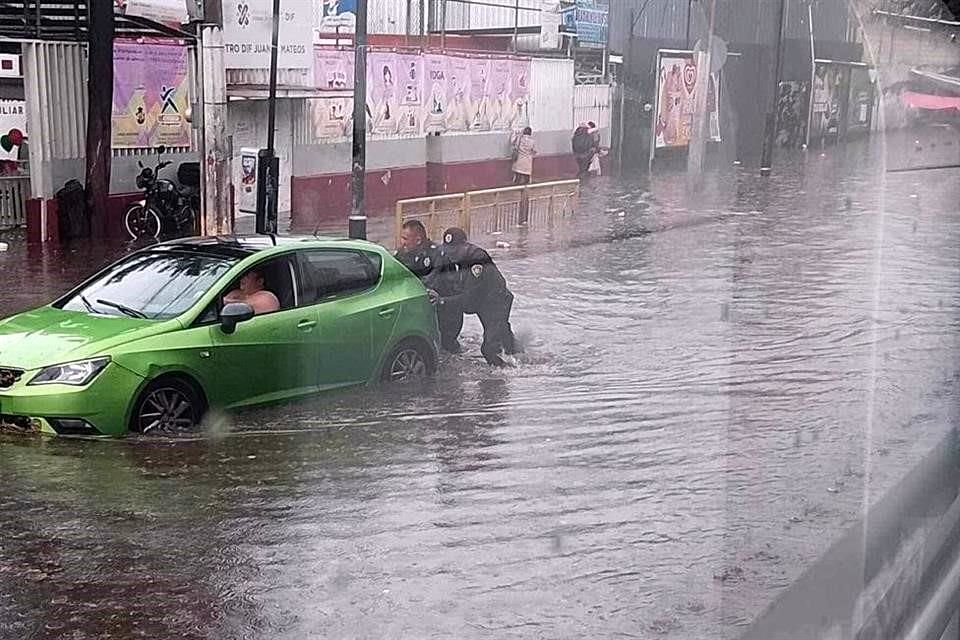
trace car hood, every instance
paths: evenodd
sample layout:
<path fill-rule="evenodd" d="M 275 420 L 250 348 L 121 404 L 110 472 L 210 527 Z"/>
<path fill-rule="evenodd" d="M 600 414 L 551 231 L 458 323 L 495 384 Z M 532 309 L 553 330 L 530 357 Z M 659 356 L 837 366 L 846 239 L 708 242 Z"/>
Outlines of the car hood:
<path fill-rule="evenodd" d="M 0 320 L 0 365 L 28 370 L 100 355 L 119 345 L 142 338 L 169 331 L 170 323 L 123 317 L 90 314 L 47 307 L 43 307 Z"/>

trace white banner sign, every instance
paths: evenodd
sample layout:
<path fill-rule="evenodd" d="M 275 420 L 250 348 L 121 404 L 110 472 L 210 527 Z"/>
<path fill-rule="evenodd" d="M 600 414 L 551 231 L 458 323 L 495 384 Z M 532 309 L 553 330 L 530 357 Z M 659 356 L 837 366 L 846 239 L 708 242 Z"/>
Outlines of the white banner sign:
<path fill-rule="evenodd" d="M 272 0 L 242 0 L 223 3 L 224 53 L 226 69 L 268 69 L 270 65 L 273 18 L 272 11 Z M 311 0 L 281 0 L 278 39 L 279 44 L 278 69 L 313 69 L 313 28 L 314 12 Z"/>
<path fill-rule="evenodd" d="M 191 0 L 116 0 L 115 5 L 126 15 L 137 16 L 163 23 L 183 24 L 188 21 L 186 2 Z"/>
<path fill-rule="evenodd" d="M 543 0 L 541 3 L 540 16 L 541 23 L 540 40 L 540 49 L 558 49 L 561 43 L 560 34 L 560 29 L 562 21 L 562 17 L 560 11 L 560 3 L 556 0 Z"/>

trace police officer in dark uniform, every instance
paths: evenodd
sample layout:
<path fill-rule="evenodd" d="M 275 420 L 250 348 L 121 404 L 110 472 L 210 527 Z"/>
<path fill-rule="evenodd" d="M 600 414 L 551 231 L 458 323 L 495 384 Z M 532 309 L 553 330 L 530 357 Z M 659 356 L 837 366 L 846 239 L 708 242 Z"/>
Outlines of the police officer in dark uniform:
<path fill-rule="evenodd" d="M 438 302 L 439 310 L 451 305 L 463 313 L 477 313 L 484 330 L 481 352 L 488 363 L 495 366 L 506 366 L 501 353 L 513 354 L 519 352 L 509 319 L 514 298 L 501 272 L 485 250 L 468 242 L 466 233 L 461 228 L 451 228 L 444 233 L 443 262 L 440 275 L 445 291 L 453 291 L 453 295 L 441 293 Z"/>
<path fill-rule="evenodd" d="M 430 240 L 423 224 L 417 220 L 408 220 L 402 227 L 400 239 L 400 247 L 395 256 L 400 262 L 421 279 L 428 290 L 436 292 L 432 297 L 451 295 L 457 292 L 449 287 L 452 283 L 442 276 L 444 256 L 441 248 Z M 459 353 L 461 349 L 459 344 L 458 337 L 463 325 L 463 314 L 454 303 L 448 306 L 437 306 L 441 345 L 444 350 L 453 353 Z"/>

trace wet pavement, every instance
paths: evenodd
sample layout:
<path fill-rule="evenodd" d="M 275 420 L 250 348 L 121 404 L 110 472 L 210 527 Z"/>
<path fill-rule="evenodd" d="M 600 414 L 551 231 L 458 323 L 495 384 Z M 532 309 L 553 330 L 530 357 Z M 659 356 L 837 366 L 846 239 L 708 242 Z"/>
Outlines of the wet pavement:
<path fill-rule="evenodd" d="M 766 184 L 748 167 L 734 167 L 695 188 L 681 175 L 660 175 L 653 182 L 602 180 L 584 187 L 584 208 L 562 235 L 497 252 L 517 299 L 513 321 L 528 350 L 517 369 L 493 372 L 478 360 L 480 325 L 471 317 L 465 328 L 467 355 L 446 359 L 438 379 L 423 388 L 370 389 L 213 419 L 202 437 L 189 441 L 0 438 L 0 638 L 534 638 L 589 637 L 683 638 L 733 637 L 957 422 L 960 342 L 960 188 L 955 170 L 884 175 L 885 160 L 929 159 L 954 133 L 927 130 L 916 137 L 892 136 L 784 160 Z M 9 284 L 0 304 L 3 315 L 44 301 L 108 259 L 114 249 L 88 248 L 56 253 L 14 246 L 0 260 Z"/>

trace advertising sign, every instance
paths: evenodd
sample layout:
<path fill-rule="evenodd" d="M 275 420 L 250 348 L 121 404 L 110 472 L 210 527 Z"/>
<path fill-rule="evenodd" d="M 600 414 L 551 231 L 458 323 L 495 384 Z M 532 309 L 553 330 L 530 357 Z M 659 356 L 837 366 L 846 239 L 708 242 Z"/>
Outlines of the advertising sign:
<path fill-rule="evenodd" d="M 459 57 L 437 54 L 412 54 L 373 50 L 368 55 L 367 79 L 369 131 L 372 136 L 420 135 L 456 131 L 505 131 L 521 129 L 529 124 L 528 112 L 530 60 L 487 56 Z M 343 97 L 331 96 L 311 100 L 315 136 L 321 140 L 343 139 L 350 135 L 352 127 L 352 51 L 318 50 L 315 71 L 318 88 L 324 91 L 344 91 Z"/>
<path fill-rule="evenodd" d="M 0 100 L 0 135 L 5 135 L 13 129 L 17 129 L 22 133 L 27 133 L 27 126 L 26 105 L 25 101 L 19 100 Z M 0 160 L 17 160 L 19 151 L 15 146 L 9 152 L 0 147 Z"/>
<path fill-rule="evenodd" d="M 117 40 L 114 45 L 114 83 L 112 117 L 112 147 L 117 148 L 148 148 L 160 145 L 185 147 L 191 144 L 191 128 L 185 117 L 189 103 L 187 65 L 187 49 L 183 46 L 168 44 L 149 44 Z"/>
<path fill-rule="evenodd" d="M 317 47 L 314 50 L 314 72 L 316 88 L 322 91 L 347 91 L 352 92 L 354 85 L 354 56 L 352 50 L 325 49 Z"/>
<path fill-rule="evenodd" d="M 562 19 L 559 0 L 542 0 L 540 10 L 540 49 L 558 49 L 561 43 L 560 30 Z"/>
<path fill-rule="evenodd" d="M 689 145 L 692 132 L 697 78 L 697 71 L 692 52 L 670 52 L 660 54 L 657 89 L 655 131 L 655 148 L 683 147 Z M 711 141 L 720 142 L 719 111 L 719 78 L 717 74 L 711 74 L 708 89 L 707 101 L 709 133 Z"/>
<path fill-rule="evenodd" d="M 316 0 L 318 8 L 321 13 L 318 23 L 318 32 L 325 33 L 354 33 L 356 24 L 356 0 Z"/>
<path fill-rule="evenodd" d="M 819 140 L 822 145 L 828 138 L 835 142 L 840 138 L 841 130 L 843 101 L 847 98 L 849 79 L 849 70 L 843 66 L 826 64 L 818 62 L 815 67 L 810 135 L 811 140 Z"/>
<path fill-rule="evenodd" d="M 229 69 L 268 69 L 270 65 L 273 21 L 272 0 L 242 0 L 223 3 L 223 29 L 225 66 Z M 280 7 L 278 69 L 313 69 L 314 60 L 313 41 L 313 8 L 310 0 L 281 0 Z"/>
<path fill-rule="evenodd" d="M 114 5 L 119 13 L 130 16 L 137 16 L 158 22 L 178 25 L 188 22 L 187 2 L 192 0 L 115 0 Z"/>
<path fill-rule="evenodd" d="M 873 86 L 868 68 L 860 67 L 855 67 L 850 70 L 847 129 L 848 133 L 868 131 L 871 124 L 874 99 Z"/>
<path fill-rule="evenodd" d="M 607 2 L 600 0 L 577 0 L 574 6 L 564 10 L 563 15 L 563 21 L 567 31 L 576 33 L 578 46 L 588 48 L 602 48 L 606 45 L 608 38 L 608 18 L 609 8 Z"/>

